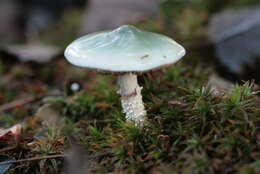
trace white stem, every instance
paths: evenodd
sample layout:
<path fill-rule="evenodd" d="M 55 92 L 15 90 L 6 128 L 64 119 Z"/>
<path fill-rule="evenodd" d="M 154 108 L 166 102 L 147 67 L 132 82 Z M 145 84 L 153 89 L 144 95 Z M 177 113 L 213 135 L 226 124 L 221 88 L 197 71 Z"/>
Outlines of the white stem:
<path fill-rule="evenodd" d="M 143 104 L 142 97 L 141 93 L 142 87 L 139 86 L 137 80 L 137 75 L 130 73 L 126 73 L 128 74 L 120 75 L 118 78 L 119 91 L 118 92 L 121 96 L 121 102 L 123 110 L 123 111 L 126 115 L 126 120 L 133 120 L 138 125 L 142 125 L 142 122 L 143 124 L 145 118 L 143 117 L 146 115 L 146 111 Z"/>

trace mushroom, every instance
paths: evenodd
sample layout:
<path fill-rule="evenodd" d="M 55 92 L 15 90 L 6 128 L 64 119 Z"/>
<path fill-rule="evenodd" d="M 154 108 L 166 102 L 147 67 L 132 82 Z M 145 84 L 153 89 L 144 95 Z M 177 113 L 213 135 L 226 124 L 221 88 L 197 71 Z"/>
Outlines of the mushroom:
<path fill-rule="evenodd" d="M 69 62 L 76 66 L 89 68 L 104 72 L 118 75 L 117 79 L 119 88 L 118 92 L 121 96 L 121 103 L 123 111 L 126 115 L 126 120 L 133 120 L 136 125 L 142 125 L 145 119 L 146 111 L 142 99 L 141 90 L 143 88 L 138 85 L 137 78 L 137 74 L 139 74 L 164 67 L 172 64 L 176 62 L 185 55 L 185 49 L 180 45 L 170 38 L 163 35 L 153 33 L 140 30 L 132 26 L 124 25 L 114 30 L 95 33 L 84 36 L 70 44 L 65 51 L 65 56 Z"/>

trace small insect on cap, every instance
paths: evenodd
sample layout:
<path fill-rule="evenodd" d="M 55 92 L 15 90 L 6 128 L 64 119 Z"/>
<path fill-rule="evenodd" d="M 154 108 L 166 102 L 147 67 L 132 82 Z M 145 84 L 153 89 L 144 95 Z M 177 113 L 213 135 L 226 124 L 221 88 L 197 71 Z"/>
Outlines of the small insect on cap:
<path fill-rule="evenodd" d="M 69 45 L 65 51 L 65 56 L 70 63 L 77 66 L 100 70 L 106 72 L 116 72 L 120 73 L 129 72 L 135 72 L 139 73 L 155 69 L 172 64 L 176 62 L 185 55 L 185 49 L 172 39 L 163 35 L 153 33 L 140 30 L 132 26 L 124 25 L 112 31 L 101 32 L 90 34 L 78 39 Z"/>

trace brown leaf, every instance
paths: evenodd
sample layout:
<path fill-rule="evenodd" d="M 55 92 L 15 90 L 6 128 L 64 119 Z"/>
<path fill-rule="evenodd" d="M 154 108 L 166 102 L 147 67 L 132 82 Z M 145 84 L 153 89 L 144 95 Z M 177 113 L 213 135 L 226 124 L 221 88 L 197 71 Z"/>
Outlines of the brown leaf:
<path fill-rule="evenodd" d="M 21 124 L 17 124 L 15 125 L 10 128 L 6 129 L 0 129 L 0 140 L 1 144 L 3 142 L 9 142 L 7 141 L 15 140 L 17 142 L 20 140 L 21 136 L 22 129 L 22 125 Z"/>

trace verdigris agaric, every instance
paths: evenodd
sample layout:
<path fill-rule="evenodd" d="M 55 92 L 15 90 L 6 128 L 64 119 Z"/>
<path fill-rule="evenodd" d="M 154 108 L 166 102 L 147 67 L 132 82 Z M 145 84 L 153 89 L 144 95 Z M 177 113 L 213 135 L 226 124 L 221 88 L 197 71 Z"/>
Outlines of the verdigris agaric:
<path fill-rule="evenodd" d="M 185 55 L 185 49 L 171 38 L 158 34 L 140 30 L 132 26 L 124 25 L 112 31 L 107 31 L 90 34 L 78 39 L 69 45 L 65 51 L 65 56 L 70 63 L 77 66 L 93 69 L 103 72 L 118 75 L 118 84 L 119 88 L 118 92 L 121 96 L 121 102 L 123 111 L 126 115 L 126 120 L 133 120 L 138 126 L 142 125 L 145 119 L 146 111 L 143 104 L 141 92 L 142 88 L 138 85 L 137 78 L 137 74 L 139 74 L 164 67 L 172 64 L 176 62 Z"/>

